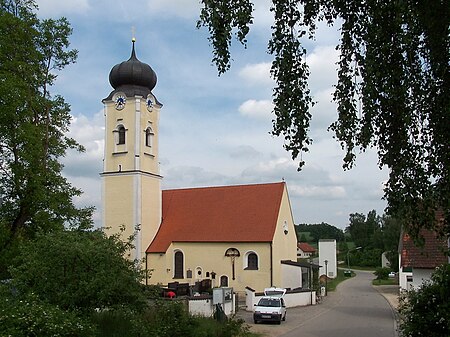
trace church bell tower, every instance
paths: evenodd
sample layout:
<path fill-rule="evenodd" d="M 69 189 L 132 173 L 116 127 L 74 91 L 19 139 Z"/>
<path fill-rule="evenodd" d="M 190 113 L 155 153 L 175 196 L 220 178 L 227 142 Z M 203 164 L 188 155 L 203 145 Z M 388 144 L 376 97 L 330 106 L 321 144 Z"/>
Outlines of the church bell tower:
<path fill-rule="evenodd" d="M 157 81 L 156 74 L 149 65 L 138 60 L 135 51 L 135 40 L 133 37 L 131 56 L 128 60 L 114 66 L 109 75 L 109 80 L 114 90 L 103 100 L 105 121 L 105 137 L 103 171 L 101 175 L 102 180 L 103 226 L 108 234 L 118 233 L 123 228 L 122 238 L 126 240 L 131 235 L 135 234 L 135 250 L 133 258 L 139 260 L 145 257 L 145 250 L 154 238 L 161 222 L 161 181 L 158 152 L 159 116 L 162 105 L 152 93 Z"/>

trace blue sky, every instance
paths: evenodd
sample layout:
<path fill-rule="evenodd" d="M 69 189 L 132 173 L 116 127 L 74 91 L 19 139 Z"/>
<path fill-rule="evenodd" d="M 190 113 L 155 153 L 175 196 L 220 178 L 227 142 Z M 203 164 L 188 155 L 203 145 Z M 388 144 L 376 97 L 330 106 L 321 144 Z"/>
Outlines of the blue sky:
<path fill-rule="evenodd" d="M 341 228 L 347 226 L 349 213 L 366 213 L 374 208 L 381 215 L 386 204 L 382 199 L 383 182 L 387 179 L 387 170 L 379 171 L 375 151 L 359 154 L 355 168 L 349 171 L 342 171 L 343 151 L 326 128 L 336 119 L 336 108 L 331 99 L 336 78 L 335 63 L 338 59 L 338 53 L 334 48 L 339 39 L 337 28 L 320 27 L 315 41 L 304 41 L 308 50 L 307 61 L 311 69 L 310 88 L 317 103 L 312 112 L 311 135 L 314 142 L 308 153 L 302 155 L 307 164 L 301 172 L 297 172 L 297 164 L 283 148 L 283 139 L 270 136 L 272 125 L 271 104 L 273 83 L 269 73 L 271 57 L 266 51 L 272 20 L 268 1 L 258 0 L 247 50 L 233 40 L 231 70 L 220 77 L 211 62 L 212 54 L 207 38 L 207 29 L 195 29 L 200 7 L 197 0 L 139 0 L 131 1 L 109 0 L 38 0 L 40 18 L 67 17 L 73 28 L 71 47 L 79 51 L 78 62 L 59 73 L 57 82 L 52 92 L 63 95 L 72 108 L 73 120 L 70 134 L 87 148 L 84 154 L 69 153 L 64 160 L 65 168 L 64 173 L 73 184 L 83 190 L 84 194 L 75 201 L 80 205 L 94 205 L 97 209 L 94 220 L 97 225 L 101 225 L 101 183 L 99 174 L 102 170 L 104 123 L 102 99 L 112 90 L 108 80 L 109 72 L 114 65 L 128 59 L 131 51 L 132 26 L 135 28 L 137 58 L 151 65 L 159 78 L 153 93 L 163 105 L 160 121 L 160 157 L 164 188 L 177 188 L 286 181 L 292 206 L 295 223 L 315 223 L 326 222 Z"/>

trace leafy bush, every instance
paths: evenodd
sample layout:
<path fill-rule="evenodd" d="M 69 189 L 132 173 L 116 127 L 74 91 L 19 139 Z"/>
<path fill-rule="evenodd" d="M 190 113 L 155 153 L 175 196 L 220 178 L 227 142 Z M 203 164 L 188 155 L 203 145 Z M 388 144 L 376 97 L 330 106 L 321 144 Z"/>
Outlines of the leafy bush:
<path fill-rule="evenodd" d="M 212 318 L 208 318 L 190 315 L 184 302 L 160 299 L 153 302 L 143 316 L 143 325 L 145 325 L 145 336 L 154 337 L 207 337 L 211 336 L 218 337 L 241 337 L 250 336 L 249 329 L 242 319 L 230 318 L 220 322 Z"/>
<path fill-rule="evenodd" d="M 104 310 L 94 313 L 91 317 L 93 324 L 97 325 L 98 332 L 98 336 L 113 337 L 128 337 L 149 336 L 147 326 L 145 323 L 141 314 L 132 310 L 133 309 L 122 307 L 124 308 L 116 308 L 109 310 Z"/>
<path fill-rule="evenodd" d="M 33 292 L 43 300 L 67 310 L 76 310 L 91 313 L 96 309 L 127 306 L 138 308 L 143 308 L 145 304 L 140 282 L 141 275 L 136 264 L 124 258 L 128 247 L 126 243 L 121 242 L 117 236 L 108 237 L 99 230 L 94 231 L 84 230 L 64 230 L 39 236 L 22 247 L 15 266 L 10 269 L 16 287 L 22 293 Z"/>
<path fill-rule="evenodd" d="M 420 288 L 407 291 L 401 295 L 400 300 L 399 312 L 400 316 L 400 336 L 405 337 L 422 336 L 445 337 L 450 336 L 450 264 L 445 264 L 439 268 L 433 273 L 431 281 L 425 282 Z"/>
<path fill-rule="evenodd" d="M 93 325 L 85 319 L 80 318 L 75 312 L 65 311 L 56 306 L 44 302 L 40 300 L 33 294 L 22 296 L 13 295 L 8 287 L 2 286 L 0 290 L 0 336 L 28 337 L 29 336 L 41 337 L 58 336 L 73 336 L 86 337 L 97 336 Z"/>
<path fill-rule="evenodd" d="M 384 280 L 389 278 L 389 274 L 391 271 L 391 269 L 390 268 L 382 267 L 378 267 L 374 273 L 377 277 L 378 280 Z"/>
<path fill-rule="evenodd" d="M 184 337 L 195 336 L 191 333 L 197 324 L 197 322 L 189 313 L 183 302 L 175 301 L 169 301 L 161 299 L 154 301 L 144 315 L 145 324 L 149 327 L 148 337 Z"/>

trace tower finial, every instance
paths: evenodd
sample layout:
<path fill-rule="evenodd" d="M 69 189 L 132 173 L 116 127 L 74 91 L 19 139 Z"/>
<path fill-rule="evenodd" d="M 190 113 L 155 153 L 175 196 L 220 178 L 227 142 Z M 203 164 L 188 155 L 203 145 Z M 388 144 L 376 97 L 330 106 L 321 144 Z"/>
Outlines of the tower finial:
<path fill-rule="evenodd" d="M 135 33 L 135 28 L 133 25 L 131 29 L 132 35 L 132 41 L 134 45 L 135 40 L 136 42 Z"/>

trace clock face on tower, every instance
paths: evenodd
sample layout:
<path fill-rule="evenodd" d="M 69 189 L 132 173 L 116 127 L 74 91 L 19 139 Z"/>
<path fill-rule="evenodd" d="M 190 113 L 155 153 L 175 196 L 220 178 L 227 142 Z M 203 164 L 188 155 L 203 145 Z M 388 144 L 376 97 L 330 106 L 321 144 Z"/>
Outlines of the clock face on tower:
<path fill-rule="evenodd" d="M 122 110 L 125 106 L 126 101 L 126 97 L 124 95 L 120 94 L 116 96 L 115 101 L 115 108 L 118 110 Z"/>
<path fill-rule="evenodd" d="M 149 95 L 148 94 L 146 102 L 147 109 L 150 113 L 153 110 L 154 100 L 153 96 Z"/>

